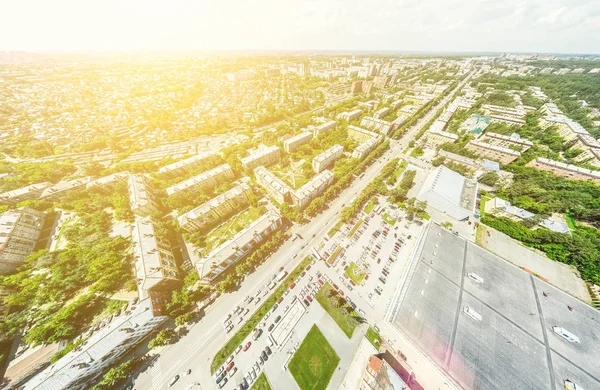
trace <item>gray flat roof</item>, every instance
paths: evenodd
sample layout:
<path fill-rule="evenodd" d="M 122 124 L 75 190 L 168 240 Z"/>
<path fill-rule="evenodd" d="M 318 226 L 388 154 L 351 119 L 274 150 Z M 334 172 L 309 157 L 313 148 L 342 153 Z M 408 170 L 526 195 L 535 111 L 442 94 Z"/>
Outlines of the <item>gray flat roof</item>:
<path fill-rule="evenodd" d="M 397 329 L 408 336 L 433 362 L 449 374 L 465 389 L 503 390 L 508 389 L 562 389 L 564 380 L 569 379 L 586 389 L 600 389 L 600 312 L 491 253 L 435 224 L 430 224 L 415 254 L 416 266 L 409 271 L 408 279 L 400 295 L 392 322 Z M 580 338 L 581 343 L 571 343 L 552 332 L 552 326 L 561 326 Z M 482 316 L 481 321 L 473 320 L 462 311 L 467 306 Z M 483 283 L 478 283 L 468 276 L 469 272 L 474 273 L 483 279 Z M 575 308 L 571 312 L 567 306 Z"/>

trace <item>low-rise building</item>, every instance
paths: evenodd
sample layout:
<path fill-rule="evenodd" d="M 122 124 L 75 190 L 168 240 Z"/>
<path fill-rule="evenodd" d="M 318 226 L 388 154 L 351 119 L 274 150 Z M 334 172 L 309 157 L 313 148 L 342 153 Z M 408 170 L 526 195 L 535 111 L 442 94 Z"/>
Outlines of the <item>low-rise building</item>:
<path fill-rule="evenodd" d="M 355 148 L 352 154 L 352 158 L 355 158 L 361 160 L 365 158 L 371 151 L 377 147 L 381 140 L 380 136 L 378 137 L 372 137 L 368 139 Z"/>
<path fill-rule="evenodd" d="M 87 185 L 91 180 L 91 177 L 83 177 L 85 178 L 76 179 L 68 181 L 62 181 L 52 186 L 45 189 L 40 195 L 40 199 L 52 201 L 58 201 L 70 192 L 85 189 Z"/>
<path fill-rule="evenodd" d="M 600 185 L 600 171 L 591 170 L 572 165 L 544 158 L 538 157 L 530 162 L 526 165 L 537 169 L 547 171 L 571 180 L 579 180 L 592 181 Z"/>
<path fill-rule="evenodd" d="M 480 135 L 491 123 L 491 119 L 490 117 L 478 114 L 472 114 L 461 124 L 460 129 L 461 131 L 470 133 L 476 135 Z"/>
<path fill-rule="evenodd" d="M 34 184 L 0 194 L 0 204 L 6 204 L 8 205 L 20 203 L 21 201 L 28 200 L 38 199 L 42 193 L 45 189 L 51 187 L 53 184 L 50 182 L 43 182 Z"/>
<path fill-rule="evenodd" d="M 146 336 L 167 319 L 163 316 L 154 316 L 150 299 L 144 299 L 120 315 L 115 317 L 105 326 L 93 334 L 81 345 L 71 351 L 41 372 L 30 379 L 24 384 L 23 389 L 28 390 L 82 389 L 88 388 L 104 374 L 108 369 L 116 364 L 126 353 L 132 349 Z"/>
<path fill-rule="evenodd" d="M 203 164 L 215 161 L 218 159 L 218 155 L 211 151 L 206 151 L 187 158 L 162 167 L 158 170 L 159 174 L 166 176 L 171 177 L 179 176 L 193 171 L 197 167 Z"/>
<path fill-rule="evenodd" d="M 195 265 L 200 277 L 200 283 L 213 286 L 225 270 L 239 262 L 245 256 L 254 248 L 271 235 L 273 231 L 278 230 L 283 223 L 279 214 L 273 210 L 269 210 L 266 214 L 263 215 L 239 232 L 209 253 L 206 257 L 199 260 Z"/>
<path fill-rule="evenodd" d="M 476 153 L 481 156 L 500 162 L 502 164 L 507 164 L 515 160 L 520 157 L 521 153 L 517 151 L 508 148 L 497 146 L 484 142 L 473 140 L 466 145 L 467 149 L 472 151 Z"/>
<path fill-rule="evenodd" d="M 330 120 L 332 121 L 327 121 L 317 126 L 314 126 L 313 131 L 313 137 L 317 137 L 321 134 L 328 132 L 336 127 L 336 121 Z"/>
<path fill-rule="evenodd" d="M 214 224 L 218 221 L 223 221 L 229 215 L 249 204 L 252 194 L 252 190 L 246 183 L 242 183 L 218 196 L 195 208 L 190 211 L 183 214 L 177 219 L 180 226 L 185 230 L 189 232 L 196 231 L 206 226 L 210 226 Z"/>
<path fill-rule="evenodd" d="M 46 217 L 45 213 L 25 207 L 20 209 L 10 210 L 0 214 L 0 274 L 7 274 L 12 272 L 18 268 L 23 262 L 27 256 L 33 252 L 43 227 Z"/>
<path fill-rule="evenodd" d="M 250 151 L 249 156 L 242 158 L 241 162 L 244 167 L 251 170 L 259 166 L 268 166 L 277 163 L 281 157 L 281 153 L 279 147 L 275 146 L 268 147 L 264 145 L 260 145 L 257 149 Z"/>
<path fill-rule="evenodd" d="M 291 202 L 290 194 L 292 190 L 292 188 L 275 175 L 265 168 L 259 165 L 254 171 L 256 182 L 267 192 L 268 196 L 274 199 L 281 204 L 285 202 Z"/>
<path fill-rule="evenodd" d="M 152 191 L 151 184 L 148 178 L 142 174 L 133 174 L 129 176 L 128 185 L 128 190 L 131 210 L 134 214 L 142 216 L 147 216 L 154 213 L 157 213 L 160 209 L 158 200 Z"/>
<path fill-rule="evenodd" d="M 119 172 L 107 176 L 92 180 L 86 185 L 86 190 L 99 191 L 105 193 L 111 193 L 117 183 L 127 183 L 130 175 L 129 172 Z"/>
<path fill-rule="evenodd" d="M 355 110 L 347 112 L 343 112 L 339 113 L 336 117 L 338 119 L 342 119 L 348 122 L 350 122 L 359 118 L 360 118 L 361 114 L 362 114 L 362 110 L 358 109 Z"/>
<path fill-rule="evenodd" d="M 361 119 L 360 125 L 367 128 L 367 129 L 379 132 L 380 134 L 387 135 L 393 126 L 392 122 L 387 121 L 373 117 L 366 116 Z"/>
<path fill-rule="evenodd" d="M 433 129 L 425 134 L 426 140 L 426 144 L 428 147 L 435 148 L 440 145 L 447 143 L 452 143 L 458 140 L 458 135 L 446 131 Z"/>
<path fill-rule="evenodd" d="M 374 138 L 379 138 L 382 136 L 379 134 L 356 126 L 350 125 L 347 127 L 348 133 L 348 137 L 357 141 L 360 143 L 364 142 L 371 138 L 376 137 Z"/>
<path fill-rule="evenodd" d="M 132 231 L 133 254 L 138 285 L 138 292 L 140 299 L 150 298 L 153 312 L 155 316 L 165 315 L 164 306 L 170 300 L 172 291 L 180 285 L 176 261 L 169 241 L 158 232 L 151 217 L 136 216 Z"/>
<path fill-rule="evenodd" d="M 547 116 L 540 118 L 539 123 L 542 129 L 546 129 L 551 126 L 555 126 L 560 136 L 565 139 L 565 141 L 569 142 L 577 139 L 578 135 L 586 135 L 590 134 L 578 123 L 564 116 Z"/>
<path fill-rule="evenodd" d="M 574 158 L 575 161 L 580 162 L 596 167 L 600 167 L 600 149 L 596 148 L 586 148 L 582 153 Z"/>
<path fill-rule="evenodd" d="M 441 165 L 430 173 L 424 182 L 417 197 L 418 201 L 426 201 L 428 205 L 444 213 L 457 220 L 465 220 L 469 218 L 472 212 L 474 199 L 475 186 L 467 181 L 464 176 Z"/>
<path fill-rule="evenodd" d="M 516 147 L 519 151 L 524 152 L 533 146 L 533 142 L 525 138 L 521 138 L 519 134 L 514 133 L 509 136 L 487 131 L 481 140 L 486 142 L 492 145 L 501 147 L 506 148 Z"/>
<path fill-rule="evenodd" d="M 234 174 L 229 164 L 224 164 L 202 173 L 189 179 L 185 180 L 167 188 L 166 191 L 167 195 L 170 196 L 177 194 L 187 193 L 193 191 L 200 191 L 209 187 L 213 187 L 226 180 L 234 179 Z"/>
<path fill-rule="evenodd" d="M 535 214 L 524 209 L 513 206 L 511 203 L 501 198 L 495 197 L 485 203 L 484 209 L 486 213 L 502 216 L 515 220 L 535 218 Z M 570 234 L 570 230 L 566 222 L 557 220 L 552 218 L 545 218 L 539 222 L 539 225 L 557 233 Z"/>
<path fill-rule="evenodd" d="M 327 169 L 318 174 L 308 182 L 298 189 L 299 190 L 292 191 L 291 195 L 295 206 L 302 208 L 306 207 L 310 202 L 313 199 L 323 192 L 333 181 L 334 177 L 333 173 Z"/>
<path fill-rule="evenodd" d="M 319 173 L 329 166 L 332 162 L 336 160 L 342 156 L 344 150 L 343 146 L 337 144 L 326 150 L 314 158 L 312 162 L 312 166 L 315 173 Z"/>
<path fill-rule="evenodd" d="M 489 117 L 495 122 L 499 122 L 504 123 L 510 126 L 514 125 L 518 125 L 521 126 L 525 124 L 525 120 L 520 119 L 512 116 L 504 115 L 490 114 Z"/>
<path fill-rule="evenodd" d="M 299 134 L 284 141 L 284 150 L 288 153 L 294 152 L 298 148 L 303 145 L 309 143 L 313 138 L 313 133 L 306 131 Z"/>
<path fill-rule="evenodd" d="M 377 119 L 381 119 L 387 116 L 390 112 L 390 108 L 386 107 L 385 107 L 378 110 L 373 113 L 373 118 Z"/>

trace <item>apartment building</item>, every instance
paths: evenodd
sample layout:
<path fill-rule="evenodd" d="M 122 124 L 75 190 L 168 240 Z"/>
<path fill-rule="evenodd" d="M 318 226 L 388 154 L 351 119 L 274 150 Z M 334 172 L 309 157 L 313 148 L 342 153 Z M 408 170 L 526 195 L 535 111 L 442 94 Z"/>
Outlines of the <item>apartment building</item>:
<path fill-rule="evenodd" d="M 373 149 L 375 149 L 381 140 L 381 138 L 375 137 L 371 137 L 354 149 L 352 154 L 352 158 L 355 158 L 361 160 L 365 158 Z"/>
<path fill-rule="evenodd" d="M 585 148 L 582 153 L 577 156 L 572 160 L 579 162 L 583 162 L 589 165 L 596 167 L 600 167 L 600 148 Z"/>
<path fill-rule="evenodd" d="M 129 176 L 128 185 L 128 190 L 131 210 L 135 214 L 141 216 L 147 216 L 160 210 L 159 202 L 155 195 L 153 194 L 151 185 L 149 180 L 144 174 L 133 174 Z"/>
<path fill-rule="evenodd" d="M 505 115 L 491 114 L 488 116 L 495 122 L 499 122 L 504 123 L 510 126 L 515 125 L 523 126 L 526 122 L 524 120 L 511 116 Z"/>
<path fill-rule="evenodd" d="M 403 99 L 398 99 L 394 101 L 390 104 L 390 109 L 393 111 L 397 110 L 403 103 Z"/>
<path fill-rule="evenodd" d="M 136 305 L 130 307 L 120 315 L 113 318 L 110 322 L 87 338 L 82 345 L 74 349 L 44 370 L 27 381 L 23 386 L 23 390 L 70 389 L 80 389 L 89 388 L 110 368 L 114 366 L 127 353 L 132 349 L 146 336 L 167 319 L 163 316 L 155 316 L 151 308 L 151 303 L 149 299 L 143 299 Z"/>
<path fill-rule="evenodd" d="M 319 195 L 333 182 L 334 174 L 328 170 L 324 170 L 318 174 L 307 183 L 298 189 L 291 192 L 292 199 L 295 206 L 302 208 L 306 207 L 310 202 L 313 199 Z"/>
<path fill-rule="evenodd" d="M 342 156 L 344 150 L 343 146 L 336 144 L 322 153 L 315 157 L 312 162 L 312 166 L 315 173 L 319 173 L 329 166 L 332 162 L 336 160 Z"/>
<path fill-rule="evenodd" d="M 228 164 L 224 164 L 202 173 L 189 179 L 185 180 L 167 188 L 166 192 L 168 196 L 179 194 L 188 193 L 194 191 L 200 191 L 208 187 L 213 187 L 226 180 L 230 180 L 234 178 L 233 172 Z"/>
<path fill-rule="evenodd" d="M 510 149 L 502 147 L 496 146 L 481 141 L 471 140 L 466 146 L 467 149 L 472 151 L 476 153 L 481 156 L 500 162 L 502 164 L 507 164 L 515 160 L 520 157 L 521 153 L 517 151 Z"/>
<path fill-rule="evenodd" d="M 475 170 L 479 169 L 482 164 L 479 163 L 479 161 L 460 155 L 443 150 L 440 149 L 438 152 L 438 156 L 444 157 L 452 161 L 463 165 L 468 168 L 471 168 Z M 483 160 L 484 164 L 487 161 L 492 162 L 488 160 Z M 496 164 L 498 163 L 493 163 Z"/>
<path fill-rule="evenodd" d="M 426 133 L 426 146 L 432 148 L 437 148 L 437 146 L 447 143 L 452 143 L 458 140 L 458 135 L 435 128 Z"/>
<path fill-rule="evenodd" d="M 82 178 L 68 181 L 62 181 L 52 186 L 45 189 L 40 195 L 40 199 L 47 200 L 55 202 L 60 200 L 66 195 L 71 192 L 85 189 L 87 185 L 91 180 L 91 177 Z"/>
<path fill-rule="evenodd" d="M 525 110 L 518 108 L 507 107 L 487 104 L 482 105 L 482 109 L 490 116 L 495 115 L 501 116 L 512 117 L 516 119 L 522 119 L 526 116 L 527 112 Z"/>
<path fill-rule="evenodd" d="M 207 226 L 211 226 L 217 222 L 225 220 L 227 216 L 248 205 L 253 193 L 248 184 L 243 183 L 235 187 L 214 198 L 186 213 L 183 214 L 177 218 L 179 225 L 185 230 L 189 232 L 196 231 Z"/>
<path fill-rule="evenodd" d="M 0 274 L 7 274 L 16 270 L 23 262 L 27 256 L 33 252 L 38 239 L 40 235 L 45 221 L 46 215 L 42 212 L 25 207 L 20 209 L 10 210 L 0 214 Z"/>
<path fill-rule="evenodd" d="M 317 137 L 321 134 L 328 132 L 336 127 L 337 122 L 332 120 L 331 121 L 327 121 L 317 126 L 313 126 L 313 137 Z"/>
<path fill-rule="evenodd" d="M 385 107 L 378 110 L 373 113 L 373 118 L 377 119 L 381 119 L 385 117 L 391 112 L 390 108 L 386 107 Z"/>
<path fill-rule="evenodd" d="M 373 80 L 373 85 L 375 88 L 382 89 L 386 88 L 390 80 L 390 76 L 375 76 Z"/>
<path fill-rule="evenodd" d="M 556 175 L 564 177 L 571 180 L 579 180 L 592 181 L 599 185 L 600 185 L 600 171 L 596 171 L 583 168 L 573 165 L 551 160 L 544 158 L 538 157 L 530 162 L 526 165 L 537 169 L 553 173 Z"/>
<path fill-rule="evenodd" d="M 214 152 L 210 151 L 206 151 L 190 157 L 173 163 L 162 167 L 158 171 L 158 173 L 166 177 L 172 177 L 179 176 L 183 175 L 192 171 L 197 167 L 203 164 L 208 163 L 214 162 L 218 160 L 218 154 Z"/>
<path fill-rule="evenodd" d="M 150 298 L 154 315 L 161 316 L 165 314 L 164 309 L 165 304 L 170 300 L 171 292 L 180 285 L 176 261 L 169 241 L 158 232 L 154 222 L 150 217 L 136 216 L 132 231 L 133 253 L 136 275 L 138 283 L 138 292 L 140 299 Z"/>
<path fill-rule="evenodd" d="M 261 144 L 258 148 L 250 151 L 248 156 L 241 159 L 241 162 L 244 167 L 251 170 L 259 166 L 269 166 L 276 163 L 281 159 L 281 153 L 279 147 L 275 146 L 268 147 Z"/>
<path fill-rule="evenodd" d="M 360 118 L 361 114 L 362 114 L 362 110 L 358 109 L 355 110 L 347 112 L 343 112 L 339 113 L 336 117 L 338 119 L 342 119 L 348 122 L 350 122 Z"/>
<path fill-rule="evenodd" d="M 313 133 L 306 131 L 301 133 L 284 141 L 284 150 L 288 153 L 294 152 L 298 148 L 303 145 L 309 143 L 313 138 Z"/>
<path fill-rule="evenodd" d="M 375 109 L 379 106 L 380 102 L 377 100 L 368 100 L 370 101 L 363 102 L 359 102 L 357 103 L 359 107 L 365 108 L 368 112 Z"/>
<path fill-rule="evenodd" d="M 572 141 L 578 138 L 578 135 L 586 135 L 590 134 L 578 123 L 564 116 L 555 117 L 547 116 L 544 117 L 540 118 L 539 122 L 541 129 L 546 129 L 551 126 L 555 126 L 560 136 L 568 142 Z"/>
<path fill-rule="evenodd" d="M 118 183 L 128 183 L 129 177 L 130 176 L 129 172 L 119 172 L 107 176 L 92 180 L 86 184 L 86 190 L 90 191 L 97 191 L 102 192 L 109 195 Z"/>
<path fill-rule="evenodd" d="M 259 165 L 254 171 L 256 182 L 267 192 L 268 196 L 274 199 L 281 204 L 285 202 L 291 202 L 291 194 L 292 188 L 275 175 L 265 168 Z"/>
<path fill-rule="evenodd" d="M 361 119 L 360 125 L 367 128 L 367 129 L 379 132 L 380 134 L 387 135 L 393 126 L 392 122 L 387 121 L 373 117 L 366 116 Z"/>
<path fill-rule="evenodd" d="M 379 138 L 382 136 L 379 134 L 356 126 L 350 125 L 347 128 L 349 137 L 361 143 L 366 141 L 371 138 L 376 137 L 374 138 Z"/>
<path fill-rule="evenodd" d="M 10 205 L 19 203 L 22 201 L 27 200 L 38 199 L 39 197 L 46 188 L 53 186 L 52 182 L 43 182 L 34 184 L 0 194 L 0 204 Z"/>
<path fill-rule="evenodd" d="M 279 214 L 273 210 L 270 210 L 266 213 L 212 251 L 205 257 L 199 260 L 195 265 L 200 277 L 200 283 L 207 285 L 214 285 L 221 275 L 230 267 L 236 264 L 250 252 L 254 248 L 271 235 L 273 231 L 278 230 L 282 224 L 282 220 Z M 262 166 L 256 169 L 264 169 Z"/>
<path fill-rule="evenodd" d="M 506 148 L 510 148 L 511 146 L 519 148 L 521 152 L 524 152 L 533 146 L 533 142 L 525 138 L 521 138 L 519 134 L 514 133 L 509 136 L 504 135 L 492 132 L 486 132 L 484 136 L 481 140 L 486 142 L 492 145 L 501 147 Z"/>

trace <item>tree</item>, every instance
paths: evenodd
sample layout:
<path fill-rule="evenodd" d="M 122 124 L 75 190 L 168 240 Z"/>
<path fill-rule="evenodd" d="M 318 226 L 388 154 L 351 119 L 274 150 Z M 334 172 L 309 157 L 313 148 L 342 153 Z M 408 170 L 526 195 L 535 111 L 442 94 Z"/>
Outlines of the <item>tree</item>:
<path fill-rule="evenodd" d="M 148 347 L 152 349 L 156 347 L 168 345 L 174 341 L 175 333 L 174 329 L 169 328 L 161 330 L 149 343 Z"/>
<path fill-rule="evenodd" d="M 500 177 L 497 172 L 491 171 L 486 173 L 485 173 L 479 177 L 478 181 L 483 184 L 494 187 L 498 182 L 500 178 Z"/>
<path fill-rule="evenodd" d="M 141 363 L 142 359 L 135 357 L 122 363 L 118 366 L 112 368 L 105 374 L 100 382 L 91 388 L 91 390 L 100 390 L 117 388 L 117 387 L 125 382 L 137 368 Z"/>
<path fill-rule="evenodd" d="M 238 281 L 237 276 L 231 273 L 229 274 L 228 274 L 226 278 L 217 285 L 216 288 L 219 292 L 224 293 L 234 291 Z"/>
<path fill-rule="evenodd" d="M 194 313 L 193 312 L 189 312 L 178 316 L 175 320 L 176 327 L 177 326 L 182 326 L 192 321 L 194 317 Z"/>

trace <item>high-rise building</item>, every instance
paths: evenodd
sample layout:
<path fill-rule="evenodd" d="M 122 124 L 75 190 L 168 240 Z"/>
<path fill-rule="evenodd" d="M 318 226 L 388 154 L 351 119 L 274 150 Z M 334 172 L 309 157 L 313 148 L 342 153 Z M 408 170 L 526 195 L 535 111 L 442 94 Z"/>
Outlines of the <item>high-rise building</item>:
<path fill-rule="evenodd" d="M 358 81 L 354 81 L 351 86 L 351 93 L 355 95 L 361 93 L 362 91 L 362 85 L 363 81 L 361 80 L 356 80 Z"/>
<path fill-rule="evenodd" d="M 362 90 L 365 94 L 370 95 L 373 87 L 373 82 L 371 81 L 364 81 L 362 85 Z"/>
<path fill-rule="evenodd" d="M 43 228 L 46 216 L 43 212 L 24 207 L 19 209 L 11 210 L 7 211 L 0 215 L 0 274 L 7 274 L 12 272 L 20 266 L 28 255 L 32 253 Z"/>

